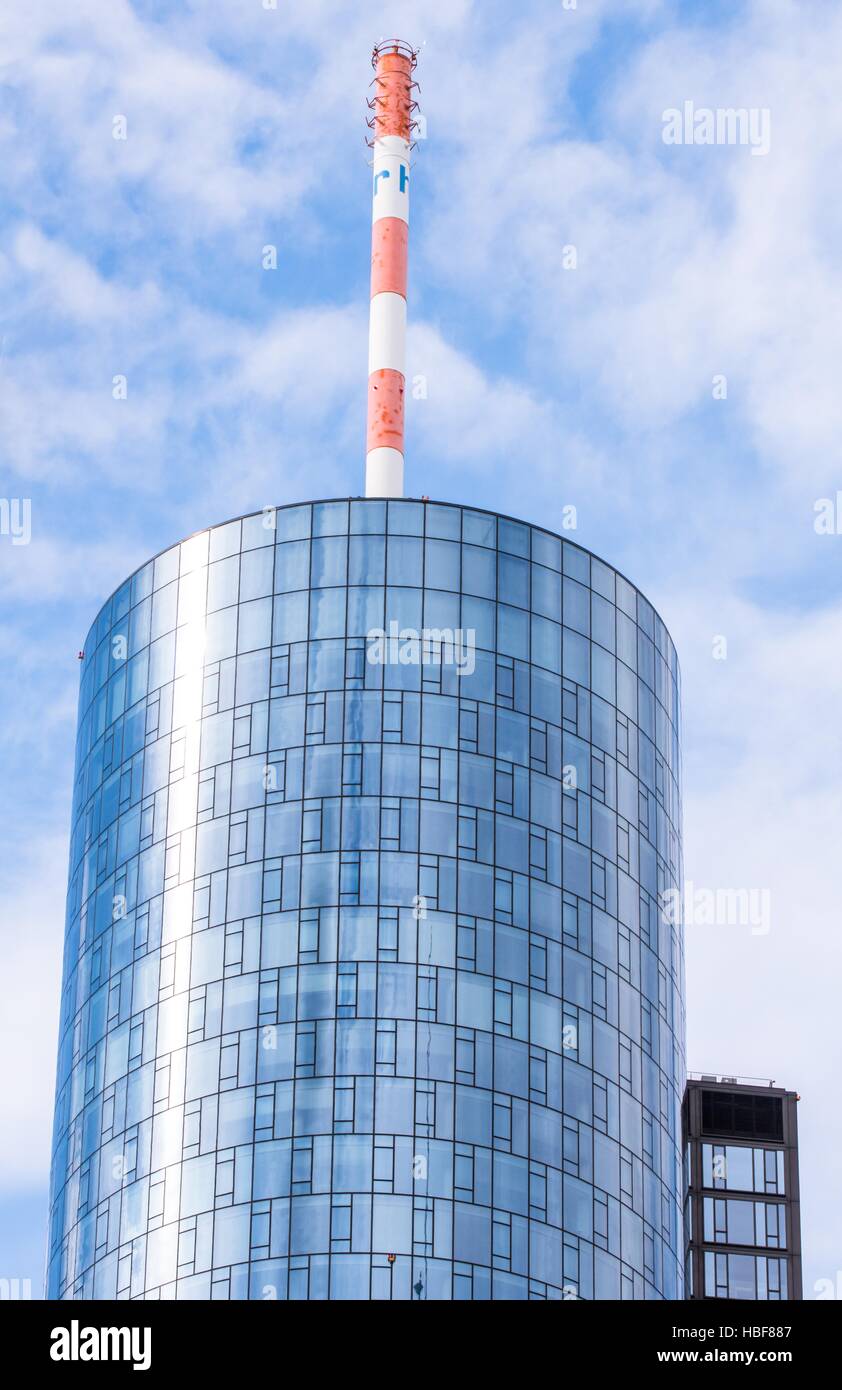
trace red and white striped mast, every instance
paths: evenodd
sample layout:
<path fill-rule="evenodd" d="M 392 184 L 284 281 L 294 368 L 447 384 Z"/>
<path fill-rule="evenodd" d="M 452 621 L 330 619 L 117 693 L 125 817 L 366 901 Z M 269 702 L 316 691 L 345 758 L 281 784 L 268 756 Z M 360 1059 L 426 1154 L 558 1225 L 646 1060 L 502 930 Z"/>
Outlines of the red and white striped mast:
<path fill-rule="evenodd" d="M 373 208 L 366 474 L 366 497 L 399 497 L 403 496 L 405 364 L 410 155 L 413 111 L 413 73 L 417 59 L 416 51 L 400 40 L 376 44 L 372 57 L 375 93 L 369 105 L 374 114 L 368 125 L 373 129 Z"/>

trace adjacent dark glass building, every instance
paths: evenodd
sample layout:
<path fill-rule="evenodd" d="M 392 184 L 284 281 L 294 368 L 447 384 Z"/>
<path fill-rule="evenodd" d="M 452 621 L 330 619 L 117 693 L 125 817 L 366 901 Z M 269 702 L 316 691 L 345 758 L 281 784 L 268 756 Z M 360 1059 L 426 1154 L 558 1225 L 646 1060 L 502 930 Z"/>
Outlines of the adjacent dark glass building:
<path fill-rule="evenodd" d="M 689 1079 L 684 1104 L 686 1182 L 685 1235 L 687 1270 L 686 1297 L 695 1299 L 794 1300 L 802 1299 L 797 1123 L 797 1094 L 767 1083 L 757 1083 L 736 1078 L 704 1075 Z"/>
<path fill-rule="evenodd" d="M 199 533 L 140 568 L 107 602 L 89 633 L 82 665 L 54 1141 L 48 1294 L 60 1298 L 446 1299 L 683 1298 L 681 1103 L 684 1086 L 683 956 L 680 930 L 658 914 L 659 895 L 682 884 L 677 654 L 661 620 L 638 590 L 592 554 L 546 530 L 475 509 L 413 501 L 339 500 L 269 510 Z"/>

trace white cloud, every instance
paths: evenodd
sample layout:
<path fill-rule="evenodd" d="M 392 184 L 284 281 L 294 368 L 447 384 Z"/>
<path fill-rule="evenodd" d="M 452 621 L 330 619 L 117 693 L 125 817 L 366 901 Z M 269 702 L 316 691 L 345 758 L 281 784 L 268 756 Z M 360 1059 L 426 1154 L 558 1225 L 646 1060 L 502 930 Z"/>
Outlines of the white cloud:
<path fill-rule="evenodd" d="M 3 1124 L 0 1128 L 0 1186 L 25 1188 L 48 1173 L 60 995 L 64 890 L 67 865 L 67 840 L 49 833 L 16 859 L 14 885 L 4 885 L 4 929 L 0 936 L 0 977 L 3 981 L 3 1007 L 0 1011 L 0 1056 L 3 1060 Z"/>
<path fill-rule="evenodd" d="M 715 46 L 706 32 L 675 26 L 660 33 L 603 98 L 603 139 L 578 142 L 562 85 L 549 82 L 546 56 L 531 59 L 538 74 L 519 103 L 504 80 L 464 86 L 449 159 L 429 162 L 440 196 L 425 238 L 429 274 L 454 287 L 459 285 L 515 317 L 530 340 L 530 362 L 544 384 L 554 371 L 572 372 L 627 429 L 663 429 L 711 400 L 711 376 L 729 376 L 729 407 L 786 488 L 796 479 L 817 487 L 842 429 L 842 399 L 836 379 L 842 300 L 842 268 L 828 232 L 842 220 L 842 198 L 827 177 L 842 135 L 840 105 L 830 98 L 842 56 L 842 15 L 813 6 L 807 23 L 804 4 L 751 5 L 745 22 L 717 30 Z M 661 141 L 662 111 L 687 99 L 699 104 L 771 108 L 772 144 L 770 155 L 755 159 L 746 148 L 667 147 Z M 577 245 L 578 270 L 562 270 L 563 245 Z M 492 101 L 508 116 L 490 139 Z M 529 77 L 529 63 L 519 62 L 512 72 Z"/>
<path fill-rule="evenodd" d="M 166 305 L 158 287 L 150 282 L 137 289 L 124 283 L 106 279 L 94 269 L 88 261 L 59 240 L 47 238 L 37 226 L 28 223 L 20 226 L 13 240 L 13 250 L 25 296 L 25 312 L 29 315 L 47 314 L 64 316 L 80 328 L 103 327 L 116 321 L 128 319 L 137 327 L 166 311 Z"/>

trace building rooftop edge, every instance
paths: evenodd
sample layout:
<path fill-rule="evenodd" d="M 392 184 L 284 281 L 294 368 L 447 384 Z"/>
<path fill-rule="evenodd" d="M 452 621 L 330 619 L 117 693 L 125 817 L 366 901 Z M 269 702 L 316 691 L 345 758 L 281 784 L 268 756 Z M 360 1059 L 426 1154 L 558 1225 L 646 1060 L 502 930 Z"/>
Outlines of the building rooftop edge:
<path fill-rule="evenodd" d="M 686 1080 L 686 1089 L 695 1088 L 713 1088 L 751 1093 L 798 1096 L 797 1092 L 791 1088 L 777 1084 L 775 1080 L 769 1079 L 719 1075 L 711 1073 L 688 1073 Z"/>
<path fill-rule="evenodd" d="M 494 517 L 537 530 L 573 547 L 604 565 L 621 578 L 642 597 L 662 624 L 673 648 L 680 681 L 681 665 L 677 649 L 668 625 L 659 611 L 640 587 L 615 565 L 593 550 L 548 527 L 521 517 L 468 503 L 463 503 L 428 497 L 379 498 L 362 495 L 348 495 L 305 499 L 276 505 L 268 504 L 276 511 L 285 511 L 298 507 L 322 505 L 335 502 L 388 503 L 395 505 L 415 504 L 448 507 Z M 169 551 L 207 532 L 258 516 L 270 508 L 266 506 L 210 523 L 175 539 L 146 558 L 118 583 L 101 602 L 86 632 L 85 645 L 103 610 L 119 591 L 142 570 Z"/>

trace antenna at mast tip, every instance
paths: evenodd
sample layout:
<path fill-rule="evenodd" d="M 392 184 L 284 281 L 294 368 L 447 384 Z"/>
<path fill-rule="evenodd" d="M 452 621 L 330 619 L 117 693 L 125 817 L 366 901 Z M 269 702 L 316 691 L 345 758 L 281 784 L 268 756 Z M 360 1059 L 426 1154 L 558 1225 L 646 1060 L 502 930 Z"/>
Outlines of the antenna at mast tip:
<path fill-rule="evenodd" d="M 374 46 L 372 53 L 372 66 L 376 68 L 378 59 L 385 54 L 395 54 L 409 60 L 413 69 L 416 65 L 419 51 L 406 41 L 395 39 L 385 40 L 381 39 Z"/>

